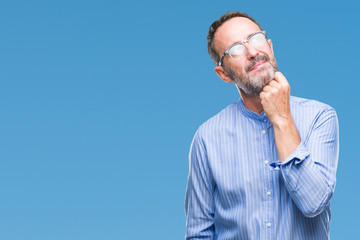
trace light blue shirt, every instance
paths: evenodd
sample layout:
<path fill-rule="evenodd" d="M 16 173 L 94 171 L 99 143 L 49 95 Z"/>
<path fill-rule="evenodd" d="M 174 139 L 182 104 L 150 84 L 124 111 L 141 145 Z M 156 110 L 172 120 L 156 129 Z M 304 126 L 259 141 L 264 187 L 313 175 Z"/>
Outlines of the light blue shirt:
<path fill-rule="evenodd" d="M 330 202 L 334 192 L 338 157 L 338 121 L 335 111 L 328 105 L 315 101 L 290 96 L 290 103 L 291 113 L 301 139 L 301 145 L 282 162 L 279 161 L 274 136 L 274 128 L 264 112 L 259 115 L 247 109 L 241 99 L 230 105 L 200 126 L 194 137 L 189 154 L 189 171 L 185 202 L 186 224 L 186 239 L 217 239 L 222 240 L 239 239 L 244 240 L 251 239 L 312 240 L 330 239 L 329 226 L 331 217 Z"/>

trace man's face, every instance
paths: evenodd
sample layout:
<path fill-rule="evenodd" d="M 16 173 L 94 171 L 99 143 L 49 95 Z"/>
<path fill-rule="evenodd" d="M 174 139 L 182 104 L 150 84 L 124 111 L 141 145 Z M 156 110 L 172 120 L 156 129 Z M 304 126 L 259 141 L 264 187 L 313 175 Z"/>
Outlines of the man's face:
<path fill-rule="evenodd" d="M 244 45 L 246 50 L 243 56 L 238 59 L 232 59 L 229 55 L 225 56 L 222 66 L 226 74 L 233 80 L 237 87 L 241 89 L 249 96 L 258 96 L 261 92 L 263 87 L 267 84 L 274 78 L 274 74 L 277 70 L 277 64 L 273 54 L 273 52 L 271 40 L 267 40 L 267 43 L 260 47 L 255 48 L 246 43 Z M 228 47 L 235 43 L 244 41 L 252 34 L 260 31 L 259 27 L 249 19 L 242 17 L 236 17 L 227 21 L 216 31 L 214 41 L 215 46 L 221 57 Z"/>

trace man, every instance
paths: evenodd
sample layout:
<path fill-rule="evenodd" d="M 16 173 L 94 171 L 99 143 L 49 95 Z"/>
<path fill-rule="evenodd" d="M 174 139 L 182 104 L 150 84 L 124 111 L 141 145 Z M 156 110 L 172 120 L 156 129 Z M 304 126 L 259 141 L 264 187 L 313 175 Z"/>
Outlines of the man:
<path fill-rule="evenodd" d="M 189 172 L 185 203 L 186 219 L 186 239 L 282 239 L 286 240 L 303 239 L 329 239 L 330 203 L 335 187 L 338 152 L 338 123 L 335 111 L 329 106 L 319 102 L 291 96 L 289 84 L 284 75 L 277 71 L 277 64 L 274 57 L 273 44 L 256 20 L 242 12 L 228 12 L 211 25 L 207 38 L 209 53 L 216 65 L 214 70 L 220 78 L 226 82 L 234 82 L 241 95 L 241 99 L 230 105 L 200 126 L 193 139 L 189 156 Z"/>

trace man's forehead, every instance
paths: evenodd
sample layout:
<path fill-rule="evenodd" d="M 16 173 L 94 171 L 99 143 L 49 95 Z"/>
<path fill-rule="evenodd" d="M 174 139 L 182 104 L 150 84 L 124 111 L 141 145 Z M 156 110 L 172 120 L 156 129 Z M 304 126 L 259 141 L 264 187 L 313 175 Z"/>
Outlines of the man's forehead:
<path fill-rule="evenodd" d="M 244 17 L 237 17 L 230 19 L 222 24 L 217 30 L 214 36 L 214 43 L 216 48 L 220 51 L 226 51 L 223 49 L 236 42 L 242 41 L 247 39 L 252 33 L 260 31 L 260 29 L 258 25 L 249 19 Z"/>

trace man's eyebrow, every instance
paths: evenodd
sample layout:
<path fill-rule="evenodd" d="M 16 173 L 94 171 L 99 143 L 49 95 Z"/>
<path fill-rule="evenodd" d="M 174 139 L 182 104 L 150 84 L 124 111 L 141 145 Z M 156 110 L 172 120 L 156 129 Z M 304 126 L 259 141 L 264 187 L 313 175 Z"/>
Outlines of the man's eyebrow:
<path fill-rule="evenodd" d="M 234 41 L 236 42 L 232 42 L 229 46 L 230 47 L 236 44 L 244 42 L 242 41 Z"/>

